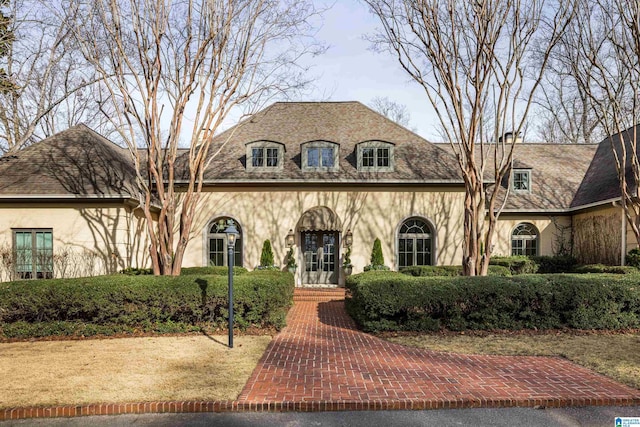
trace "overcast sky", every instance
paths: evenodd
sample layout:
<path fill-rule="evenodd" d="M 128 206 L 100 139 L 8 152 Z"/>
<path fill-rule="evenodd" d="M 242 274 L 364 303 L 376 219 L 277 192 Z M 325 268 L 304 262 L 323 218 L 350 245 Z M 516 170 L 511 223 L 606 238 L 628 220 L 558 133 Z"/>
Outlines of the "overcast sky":
<path fill-rule="evenodd" d="M 371 14 L 363 3 L 357 0 L 316 0 L 319 7 L 330 7 L 323 15 L 323 24 L 317 36 L 319 40 L 329 45 L 327 53 L 312 59 L 312 74 L 320 76 L 317 80 L 310 100 L 357 101 L 369 105 L 374 97 L 386 97 L 395 102 L 406 105 L 410 113 L 410 128 L 415 128 L 417 133 L 428 140 L 437 141 L 441 140 L 436 128 L 437 122 L 423 89 L 402 70 L 397 60 L 388 53 L 375 53 L 370 48 L 370 43 L 364 39 L 364 35 L 373 33 L 378 25 L 377 18 Z"/>

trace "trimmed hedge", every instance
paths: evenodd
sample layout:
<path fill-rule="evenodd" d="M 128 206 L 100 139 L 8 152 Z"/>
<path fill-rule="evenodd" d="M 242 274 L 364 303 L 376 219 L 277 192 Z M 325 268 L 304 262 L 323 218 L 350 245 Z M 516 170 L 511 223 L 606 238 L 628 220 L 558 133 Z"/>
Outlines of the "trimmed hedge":
<path fill-rule="evenodd" d="M 577 266 L 573 271 L 578 274 L 598 273 L 619 274 L 636 274 L 640 273 L 638 269 L 632 266 L 614 266 L 599 264 L 592 264 L 588 265 Z"/>
<path fill-rule="evenodd" d="M 512 275 L 527 274 L 532 274 L 538 272 L 538 266 L 531 258 L 524 256 L 518 256 L 502 257 L 496 256 L 490 258 L 490 265 L 495 265 L 505 267 L 509 269 Z"/>
<path fill-rule="evenodd" d="M 0 336 L 9 337 L 45 336 L 50 334 L 73 335 L 90 335 L 138 331 L 175 332 L 197 330 L 202 327 L 225 328 L 228 317 L 228 287 L 226 277 L 213 275 L 190 275 L 171 277 L 113 275 L 89 278 L 10 282 L 0 284 Z M 238 274 L 234 280 L 234 315 L 236 324 L 241 330 L 250 326 L 281 329 L 284 325 L 287 312 L 292 304 L 294 285 L 293 275 L 287 272 L 258 271 L 244 274 Z"/>
<path fill-rule="evenodd" d="M 393 272 L 379 272 L 354 275 L 346 279 L 351 296 L 346 302 L 347 311 L 365 331 L 431 331 L 443 329 L 458 330 L 475 329 L 480 330 L 537 328 L 542 329 L 568 328 L 585 329 L 615 329 L 640 327 L 640 276 L 588 275 L 526 275 L 506 277 L 413 277 Z"/>
<path fill-rule="evenodd" d="M 185 267 L 181 268 L 181 275 L 228 275 L 228 267 L 222 266 L 208 266 L 206 267 Z M 133 276 L 140 275 L 152 275 L 154 271 L 150 268 L 131 268 L 131 267 L 121 271 L 121 274 Z M 233 271 L 234 276 L 237 275 L 249 272 L 246 268 L 234 266 Z"/>
<path fill-rule="evenodd" d="M 444 276 L 449 277 L 463 276 L 463 271 L 462 266 L 412 266 L 408 267 L 400 268 L 400 273 L 416 277 Z M 495 265 L 490 265 L 488 271 L 488 276 L 507 276 L 511 275 L 510 270 L 506 267 Z"/>

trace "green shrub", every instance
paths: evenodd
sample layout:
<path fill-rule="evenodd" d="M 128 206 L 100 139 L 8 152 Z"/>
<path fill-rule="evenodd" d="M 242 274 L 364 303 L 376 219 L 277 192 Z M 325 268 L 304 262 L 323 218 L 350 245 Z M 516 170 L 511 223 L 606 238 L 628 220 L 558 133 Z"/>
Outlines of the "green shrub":
<path fill-rule="evenodd" d="M 538 269 L 538 265 L 534 261 L 528 257 L 524 256 L 520 256 L 500 257 L 497 256 L 490 259 L 490 265 L 496 265 L 505 267 L 509 269 L 512 275 L 525 274 L 529 274 L 536 273 Z"/>
<path fill-rule="evenodd" d="M 624 274 L 636 274 L 640 273 L 640 272 L 636 267 L 628 266 L 614 266 L 599 264 L 591 264 L 589 265 L 585 265 L 579 266 L 574 268 L 574 272 L 579 274 L 592 273 Z"/>
<path fill-rule="evenodd" d="M 130 276 L 137 275 L 152 275 L 154 271 L 150 268 L 139 268 L 129 267 L 120 271 L 121 274 L 130 275 Z"/>
<path fill-rule="evenodd" d="M 584 275 L 570 274 L 526 275 L 503 277 L 414 277 L 392 272 L 368 272 L 346 278 L 351 297 L 346 300 L 347 311 L 365 331 L 422 331 L 444 329 L 456 330 L 475 329 L 485 330 L 534 328 L 541 329 L 560 328 L 605 329 L 635 328 L 640 326 L 640 281 L 638 276 Z"/>
<path fill-rule="evenodd" d="M 373 245 L 370 260 L 371 264 L 364 267 L 364 271 L 386 271 L 390 270 L 388 266 L 385 265 L 384 257 L 381 245 L 381 242 L 379 238 L 376 238 Z"/>
<path fill-rule="evenodd" d="M 115 275 L 89 278 L 10 282 L 0 284 L 0 329 L 5 336 L 41 336 L 57 331 L 63 334 L 91 334 L 87 330 L 99 333 L 139 330 L 146 331 L 185 331 L 203 327 L 212 328 L 225 327 L 228 316 L 228 286 L 226 277 L 213 275 L 157 276 L 137 276 Z M 292 303 L 294 285 L 291 273 L 268 271 L 256 271 L 236 276 L 234 280 L 234 311 L 236 323 L 239 328 L 245 328 L 249 326 L 283 328 L 286 314 Z"/>
<path fill-rule="evenodd" d="M 274 257 L 270 240 L 268 239 L 264 241 L 261 254 L 260 263 L 260 267 L 270 267 L 274 266 Z"/>
<path fill-rule="evenodd" d="M 560 255 L 556 256 L 541 256 L 529 257 L 537 266 L 537 273 L 542 274 L 571 273 L 577 264 L 577 260 L 573 257 L 569 255 Z"/>
<path fill-rule="evenodd" d="M 463 276 L 463 271 L 462 266 L 411 266 L 399 269 L 401 273 L 417 277 L 440 276 L 449 276 L 447 277 Z M 488 276 L 507 276 L 511 275 L 510 270 L 506 267 L 495 265 L 490 265 L 488 269 Z"/>
<path fill-rule="evenodd" d="M 628 266 L 637 267 L 635 268 L 640 268 L 640 248 L 634 248 L 629 251 L 625 258 L 625 264 Z"/>
<path fill-rule="evenodd" d="M 228 267 L 224 266 L 209 266 L 207 267 L 183 267 L 181 270 L 181 275 L 213 275 L 228 276 Z M 234 276 L 244 274 L 248 272 L 246 268 L 234 266 L 233 271 Z"/>

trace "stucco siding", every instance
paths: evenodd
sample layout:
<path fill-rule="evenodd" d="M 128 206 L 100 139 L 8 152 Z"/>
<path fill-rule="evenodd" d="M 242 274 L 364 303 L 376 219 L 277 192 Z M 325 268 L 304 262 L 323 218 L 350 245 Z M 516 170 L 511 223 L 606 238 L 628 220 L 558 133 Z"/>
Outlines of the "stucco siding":
<path fill-rule="evenodd" d="M 146 260 L 143 221 L 128 207 L 121 203 L 68 203 L 64 204 L 42 203 L 1 203 L 0 208 L 0 249 L 11 250 L 13 246 L 13 234 L 15 230 L 34 229 L 51 229 L 53 238 L 54 277 L 86 276 L 113 273 L 130 266 L 145 266 Z M 2 270 L 2 280 L 9 280 L 8 265 L 0 266 Z"/>
<path fill-rule="evenodd" d="M 267 239 L 271 240 L 277 264 L 284 266 L 286 252 L 285 237 L 290 229 L 295 230 L 300 218 L 307 210 L 320 206 L 326 206 L 337 214 L 342 223 L 342 235 L 349 229 L 353 234 L 353 244 L 351 257 L 355 272 L 360 272 L 368 264 L 373 243 L 376 237 L 381 240 L 386 264 L 395 270 L 397 266 L 396 234 L 402 221 L 415 215 L 424 218 L 435 228 L 435 251 L 436 263 L 440 265 L 461 264 L 461 249 L 463 230 L 463 192 L 449 189 L 435 189 L 427 191 L 409 191 L 398 188 L 382 188 L 363 191 L 355 187 L 337 191 L 328 191 L 324 188 L 305 189 L 280 187 L 268 189 L 246 188 L 220 188 L 213 192 L 204 192 L 201 197 L 191 239 L 188 246 L 183 266 L 205 265 L 207 258 L 207 243 L 205 239 L 210 222 L 219 216 L 229 216 L 238 221 L 243 230 L 243 262 L 245 267 L 252 269 L 258 265 L 263 242 Z M 296 232 L 296 248 L 300 247 L 300 234 Z M 302 261 L 298 252 L 298 265 Z"/>
<path fill-rule="evenodd" d="M 493 255 L 498 256 L 511 256 L 512 252 L 511 243 L 511 237 L 514 229 L 521 223 L 528 223 L 534 225 L 539 234 L 538 243 L 538 255 L 547 256 L 552 256 L 561 252 L 565 249 L 570 251 L 571 227 L 571 216 L 528 216 L 502 215 L 499 219 L 494 237 L 494 242 Z"/>

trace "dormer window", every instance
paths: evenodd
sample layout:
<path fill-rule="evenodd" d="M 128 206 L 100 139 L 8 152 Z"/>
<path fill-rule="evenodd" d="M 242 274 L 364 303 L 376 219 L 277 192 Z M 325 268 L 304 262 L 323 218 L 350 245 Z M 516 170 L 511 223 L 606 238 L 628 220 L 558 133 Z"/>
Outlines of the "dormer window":
<path fill-rule="evenodd" d="M 521 193 L 531 193 L 531 170 L 527 169 L 514 169 L 513 174 L 513 191 Z"/>
<path fill-rule="evenodd" d="M 384 172 L 389 171 L 393 171 L 394 159 L 393 160 L 394 150 L 394 146 L 393 144 L 381 141 L 367 141 L 359 144 L 357 150 L 358 166 L 358 170 L 363 171 Z"/>
<path fill-rule="evenodd" d="M 303 171 L 337 171 L 339 168 L 339 145 L 335 143 L 327 141 L 313 141 L 302 144 L 301 149 L 301 163 Z"/>
<path fill-rule="evenodd" d="M 281 169 L 282 170 L 285 150 L 283 144 L 271 141 L 256 141 L 247 144 L 247 170 L 254 171 L 271 171 Z"/>

